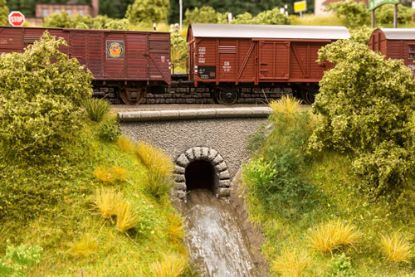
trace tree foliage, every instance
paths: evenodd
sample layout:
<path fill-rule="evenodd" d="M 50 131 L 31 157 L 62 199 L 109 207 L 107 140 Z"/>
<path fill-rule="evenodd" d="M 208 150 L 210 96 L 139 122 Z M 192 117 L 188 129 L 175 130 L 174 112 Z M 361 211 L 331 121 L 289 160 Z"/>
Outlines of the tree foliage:
<path fill-rule="evenodd" d="M 86 29 L 101 29 L 124 30 L 129 30 L 129 24 L 128 20 L 124 19 L 112 19 L 105 16 L 99 16 L 95 17 L 76 15 L 70 15 L 65 12 L 60 13 L 55 13 L 50 15 L 44 19 L 44 26 L 47 27 L 73 28 Z"/>
<path fill-rule="evenodd" d="M 196 23 L 226 23 L 227 21 L 227 17 L 226 13 L 220 13 L 216 11 L 216 10 L 209 6 L 203 6 L 199 9 L 197 7 L 192 10 L 186 10 L 185 15 L 185 21 L 187 24 Z"/>
<path fill-rule="evenodd" d="M 9 10 L 7 6 L 6 0 L 0 0 L 0 26 L 3 25 L 7 25 L 8 21 L 8 18 Z"/>
<path fill-rule="evenodd" d="M 83 123 L 83 112 L 81 108 L 81 102 L 92 94 L 91 83 L 92 75 L 83 68 L 76 59 L 72 59 L 58 50 L 66 43 L 61 39 L 56 39 L 46 32 L 40 40 L 31 45 L 22 53 L 11 53 L 0 56 L 0 142 L 4 149 L 10 150 L 10 154 L 22 159 L 41 162 L 60 152 L 66 143 L 74 140 Z"/>
<path fill-rule="evenodd" d="M 376 10 L 376 22 L 380 24 L 392 24 L 393 22 L 394 5 L 384 5 L 382 6 Z M 402 24 L 406 24 L 410 22 L 412 18 L 413 13 L 413 9 L 399 4 L 398 7 L 398 23 Z"/>
<path fill-rule="evenodd" d="M 178 32 L 172 32 L 171 35 L 171 61 L 173 68 L 173 72 L 177 72 L 177 70 L 185 70 L 187 58 L 187 50 L 188 52 L 186 39 Z"/>
<path fill-rule="evenodd" d="M 366 6 L 363 2 L 357 2 L 353 0 L 346 0 L 344 1 L 339 1 L 328 5 L 328 10 L 334 12 L 339 18 L 343 20 L 345 25 L 348 27 L 359 27 L 364 25 L 368 25 L 370 22 L 370 15 L 369 11 Z"/>
<path fill-rule="evenodd" d="M 170 4 L 169 0 L 136 0 L 133 4 L 128 7 L 127 11 L 126 16 L 130 22 L 135 23 L 154 23 L 167 22 L 168 13 L 169 13 Z"/>
<path fill-rule="evenodd" d="M 353 166 L 354 170 L 369 184 L 370 192 L 376 195 L 398 188 L 402 188 L 406 183 L 408 176 L 414 168 L 414 148 L 415 104 L 415 85 L 411 70 L 398 60 L 386 59 L 382 56 L 368 49 L 366 45 L 353 41 L 346 40 L 333 43 L 321 49 L 319 55 L 319 61 L 328 61 L 334 63 L 335 67 L 326 73 L 320 83 L 320 90 L 313 108 L 322 118 L 321 122 L 314 132 L 310 140 L 310 148 L 316 150 L 329 149 L 349 153 L 354 157 Z"/>

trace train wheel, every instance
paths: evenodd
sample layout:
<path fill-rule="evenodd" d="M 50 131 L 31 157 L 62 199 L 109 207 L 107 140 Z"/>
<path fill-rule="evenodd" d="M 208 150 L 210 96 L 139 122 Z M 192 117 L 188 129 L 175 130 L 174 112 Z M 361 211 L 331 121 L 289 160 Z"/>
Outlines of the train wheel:
<path fill-rule="evenodd" d="M 239 95 L 239 94 L 237 89 L 227 88 L 226 89 L 222 88 L 218 88 L 215 93 L 215 102 L 219 104 L 223 104 L 230 105 L 234 104 L 238 101 Z"/>
<path fill-rule="evenodd" d="M 306 104 L 310 105 L 314 103 L 315 99 L 315 93 L 314 93 L 311 91 L 307 91 L 305 92 L 304 92 L 302 96 L 302 101 L 303 99 L 304 104 Z"/>
<path fill-rule="evenodd" d="M 120 92 L 120 97 L 125 105 L 135 105 L 139 104 L 143 101 L 145 92 L 146 91 L 142 88 L 122 88 Z"/>

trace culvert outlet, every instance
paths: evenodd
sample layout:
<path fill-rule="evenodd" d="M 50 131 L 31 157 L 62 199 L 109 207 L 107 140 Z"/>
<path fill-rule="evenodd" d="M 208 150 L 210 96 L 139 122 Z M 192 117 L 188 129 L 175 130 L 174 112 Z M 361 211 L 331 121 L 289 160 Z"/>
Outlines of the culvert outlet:
<path fill-rule="evenodd" d="M 221 155 L 214 149 L 207 147 L 192 147 L 176 157 L 175 176 L 175 182 L 174 195 L 180 199 L 186 199 L 186 195 L 188 191 L 196 189 L 206 189 L 211 191 L 218 197 L 226 197 L 230 195 L 230 174 L 226 163 Z"/>

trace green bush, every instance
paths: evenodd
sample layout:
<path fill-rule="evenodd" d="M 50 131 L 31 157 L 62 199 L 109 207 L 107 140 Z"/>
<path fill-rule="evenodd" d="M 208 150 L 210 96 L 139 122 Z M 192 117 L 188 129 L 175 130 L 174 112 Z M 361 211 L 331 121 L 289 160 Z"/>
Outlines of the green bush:
<path fill-rule="evenodd" d="M 368 25 L 370 22 L 370 15 L 369 11 L 366 6 L 363 2 L 357 2 L 353 0 L 346 0 L 344 1 L 340 1 L 332 3 L 333 4 L 328 5 L 328 10 L 334 12 L 344 23 L 348 27 L 360 27 L 364 25 Z"/>
<path fill-rule="evenodd" d="M 6 4 L 6 0 L 0 0 L 0 26 L 3 25 L 7 25 L 8 23 L 8 18 L 9 10 Z"/>
<path fill-rule="evenodd" d="M 350 40 L 361 43 L 365 45 L 367 45 L 369 41 L 371 35 L 373 31 L 373 29 L 367 26 L 360 26 L 362 27 L 357 27 L 349 30 L 351 36 Z"/>
<path fill-rule="evenodd" d="M 350 154 L 354 157 L 353 167 L 355 171 L 369 186 L 369 191 L 375 195 L 387 192 L 398 191 L 405 186 L 408 178 L 414 168 L 414 134 L 412 126 L 414 112 L 415 94 L 415 85 L 411 70 L 399 60 L 386 59 L 382 56 L 368 49 L 366 45 L 352 41 L 338 41 L 321 49 L 319 55 L 319 60 L 331 62 L 335 64 L 334 68 L 326 72 L 320 83 L 320 92 L 317 96 L 314 106 L 314 111 L 322 116 L 322 120 L 310 139 L 310 148 L 315 150 L 330 149 Z"/>
<path fill-rule="evenodd" d="M 46 27 L 72 28 L 85 29 L 100 29 L 123 30 L 129 30 L 129 23 L 127 19 L 113 19 L 106 16 L 99 16 L 95 17 L 76 15 L 70 15 L 64 11 L 60 13 L 54 13 L 46 17 L 44 20 L 43 26 Z"/>
<path fill-rule="evenodd" d="M 271 10 L 267 10 L 260 13 L 254 17 L 249 13 L 248 12 L 241 14 L 237 15 L 235 18 L 231 23 L 236 24 L 268 24 L 283 25 L 290 24 L 290 20 L 286 15 L 282 14 L 279 8 L 275 8 Z"/>
<path fill-rule="evenodd" d="M 177 71 L 177 69 L 182 70 L 184 71 L 186 67 L 187 57 L 187 51 L 188 49 L 186 39 L 178 32 L 172 32 L 171 35 L 171 61 L 173 68 L 173 72 Z"/>
<path fill-rule="evenodd" d="M 243 177 L 248 189 L 248 193 L 259 200 L 267 212 L 277 212 L 287 218 L 296 219 L 306 210 L 310 209 L 314 206 L 317 196 L 315 189 L 304 180 L 301 177 L 306 162 L 304 153 L 311 130 L 310 123 L 311 119 L 308 113 L 298 111 L 298 104 L 295 100 L 282 98 L 284 99 L 270 105 L 273 107 L 273 113 L 270 119 L 274 124 L 274 128 L 272 132 L 266 139 L 262 148 L 258 153 L 256 158 L 244 167 L 243 172 Z"/>
<path fill-rule="evenodd" d="M 82 103 L 88 115 L 91 120 L 97 122 L 101 122 L 102 120 L 105 116 L 110 110 L 110 105 L 107 101 L 99 99 L 91 98 L 86 100 Z"/>
<path fill-rule="evenodd" d="M 356 272 L 353 268 L 351 261 L 351 258 L 347 256 L 343 253 L 333 257 L 331 265 L 331 269 L 330 276 L 337 277 L 353 277 L 358 276 Z"/>
<path fill-rule="evenodd" d="M 118 139 L 121 134 L 121 133 L 120 127 L 116 119 L 111 118 L 102 122 L 99 127 L 98 134 L 99 137 L 102 141 L 107 142 L 114 142 Z"/>
<path fill-rule="evenodd" d="M 41 261 L 41 256 L 43 249 L 37 246 L 22 245 L 17 246 L 9 245 L 8 244 L 5 256 L 0 259 L 0 276 L 22 277 L 27 275 L 29 269 L 37 264 Z"/>
<path fill-rule="evenodd" d="M 163 199 L 163 197 L 168 196 L 169 193 L 173 185 L 172 179 L 171 176 L 165 176 L 154 170 L 149 170 L 147 176 L 147 180 L 144 184 L 144 191 L 158 200 Z"/>
<path fill-rule="evenodd" d="M 167 22 L 168 15 L 170 6 L 170 1 L 166 0 L 135 0 L 133 4 L 129 5 L 126 14 L 126 16 L 131 23 L 154 23 Z"/>
<path fill-rule="evenodd" d="M 392 24 L 393 22 L 394 5 L 384 5 L 382 6 L 376 10 L 376 22 L 379 24 Z M 407 7 L 400 4 L 398 6 L 398 23 L 401 24 L 407 24 L 412 21 L 413 10 L 411 7 Z"/>
<path fill-rule="evenodd" d="M 80 104 L 92 94 L 91 82 L 92 76 L 76 59 L 71 59 L 65 54 L 59 51 L 60 47 L 65 44 L 64 40 L 55 38 L 46 32 L 41 39 L 30 46 L 22 53 L 9 53 L 0 56 L 0 142 L 5 150 L 9 150 L 14 157 L 41 162 L 60 152 L 66 144 L 77 138 L 77 132 L 82 128 L 84 115 Z"/>
<path fill-rule="evenodd" d="M 227 21 L 226 13 L 222 14 L 218 12 L 213 8 L 209 6 L 202 6 L 200 9 L 196 7 L 192 10 L 186 10 L 185 15 L 185 21 L 187 24 L 198 23 L 226 23 Z"/>

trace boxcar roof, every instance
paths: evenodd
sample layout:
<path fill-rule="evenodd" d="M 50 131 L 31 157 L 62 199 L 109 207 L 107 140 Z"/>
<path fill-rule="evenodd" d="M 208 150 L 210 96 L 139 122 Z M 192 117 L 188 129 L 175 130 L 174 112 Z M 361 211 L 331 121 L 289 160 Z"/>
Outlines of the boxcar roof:
<path fill-rule="evenodd" d="M 385 35 L 386 39 L 395 40 L 415 40 L 415 28 L 380 28 L 380 29 Z"/>
<path fill-rule="evenodd" d="M 194 37 L 217 38 L 263 38 L 300 39 L 346 39 L 350 37 L 347 28 L 339 26 L 300 26 L 278 25 L 262 25 L 240 24 L 194 24 L 190 27 Z"/>

